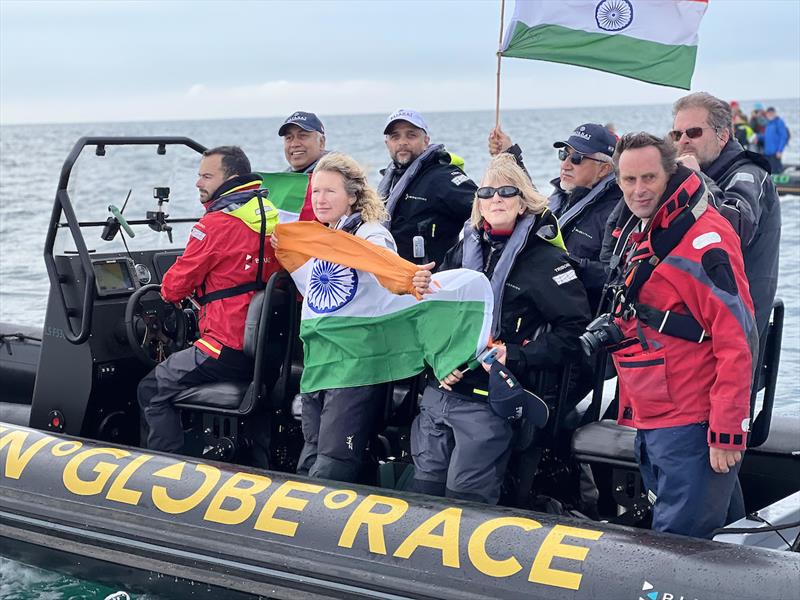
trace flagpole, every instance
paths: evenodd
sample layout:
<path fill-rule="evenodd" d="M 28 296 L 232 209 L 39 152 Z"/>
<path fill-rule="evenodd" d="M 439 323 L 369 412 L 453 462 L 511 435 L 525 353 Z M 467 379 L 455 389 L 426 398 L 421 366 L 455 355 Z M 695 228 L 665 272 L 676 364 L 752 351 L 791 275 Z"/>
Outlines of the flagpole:
<path fill-rule="evenodd" d="M 500 96 L 501 57 L 503 37 L 504 14 L 505 0 L 501 0 L 500 23 L 500 29 L 498 46 L 497 57 L 496 88 L 496 111 L 495 128 L 499 127 Z"/>

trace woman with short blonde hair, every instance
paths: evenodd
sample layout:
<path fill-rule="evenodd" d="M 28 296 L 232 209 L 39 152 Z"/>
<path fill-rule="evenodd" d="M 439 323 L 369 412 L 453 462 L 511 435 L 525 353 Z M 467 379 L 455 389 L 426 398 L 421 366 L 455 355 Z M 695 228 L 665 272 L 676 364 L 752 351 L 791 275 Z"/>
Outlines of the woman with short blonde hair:
<path fill-rule="evenodd" d="M 547 207 L 547 202 L 510 155 L 502 154 L 492 159 L 476 193 L 471 220 L 465 224 L 462 238 L 445 256 L 441 270 L 465 268 L 481 272 L 490 280 L 494 296 L 494 311 L 491 335 L 497 348 L 497 361 L 517 377 L 524 387 L 535 390 L 538 371 L 563 367 L 580 356 L 579 336 L 584 330 L 590 315 L 585 290 L 568 258 L 556 219 Z M 508 415 L 496 412 L 490 401 L 489 376 L 483 368 L 457 369 L 439 381 L 429 377 L 411 433 L 411 451 L 415 464 L 414 491 L 493 504 L 497 503 L 510 452 L 512 430 Z M 412 279 L 418 293 L 437 293 L 430 288 L 430 267 L 428 263 Z"/>
<path fill-rule="evenodd" d="M 522 214 L 541 214 L 548 206 L 548 199 L 537 190 L 526 173 L 520 169 L 512 155 L 503 153 L 493 159 L 488 166 L 484 179 L 491 178 L 506 181 L 520 190 L 520 202 L 525 209 Z M 476 193 L 472 209 L 470 220 L 473 227 L 478 228 L 483 225 L 484 219 L 480 211 L 480 200 Z"/>

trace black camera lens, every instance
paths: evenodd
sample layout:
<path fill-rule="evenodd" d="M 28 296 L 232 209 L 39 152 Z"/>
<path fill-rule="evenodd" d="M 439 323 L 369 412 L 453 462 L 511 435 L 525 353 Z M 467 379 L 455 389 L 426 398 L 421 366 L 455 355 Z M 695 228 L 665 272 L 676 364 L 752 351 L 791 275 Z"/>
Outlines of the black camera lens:
<path fill-rule="evenodd" d="M 616 344 L 623 340 L 623 335 L 621 331 L 614 321 L 614 317 L 608 313 L 595 319 L 588 325 L 586 330 L 579 338 L 582 349 L 587 356 L 591 356 L 602 348 Z"/>

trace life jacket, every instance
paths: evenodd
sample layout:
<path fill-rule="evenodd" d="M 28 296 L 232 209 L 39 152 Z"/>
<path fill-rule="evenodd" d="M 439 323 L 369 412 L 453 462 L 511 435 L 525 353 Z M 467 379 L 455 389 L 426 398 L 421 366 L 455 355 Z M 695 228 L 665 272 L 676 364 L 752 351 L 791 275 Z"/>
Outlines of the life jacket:
<path fill-rule="evenodd" d="M 279 220 L 279 211 L 268 201 L 269 189 L 259 189 L 263 180 L 255 174 L 249 174 L 231 179 L 223 183 L 209 202 L 208 212 L 219 211 L 240 220 L 250 228 L 260 234 L 259 249 L 255 281 L 213 291 L 196 297 L 196 302 L 202 306 L 214 301 L 264 289 L 266 285 L 263 276 L 264 253 L 267 236 L 271 235 Z"/>
<path fill-rule="evenodd" d="M 638 301 L 638 294 L 655 269 L 673 250 L 708 207 L 708 192 L 699 176 L 685 167 L 678 168 L 687 172 L 685 177 L 671 177 L 674 189 L 667 189 L 668 197 L 641 233 L 631 235 L 635 243 L 630 250 L 624 277 L 624 285 L 617 291 L 614 314 L 625 319 L 636 318 L 647 326 L 667 335 L 699 343 L 709 338 L 704 329 L 691 314 L 681 314 L 663 311 Z M 646 348 L 646 342 L 641 335 L 640 341 Z"/>

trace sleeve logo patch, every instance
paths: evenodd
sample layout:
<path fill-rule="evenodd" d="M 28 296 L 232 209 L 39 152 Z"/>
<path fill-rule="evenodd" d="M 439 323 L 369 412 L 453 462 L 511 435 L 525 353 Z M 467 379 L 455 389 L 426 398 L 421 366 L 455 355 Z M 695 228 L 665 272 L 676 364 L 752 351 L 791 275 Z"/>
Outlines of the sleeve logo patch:
<path fill-rule="evenodd" d="M 206 233 L 195 227 L 193 227 L 190 234 L 191 236 L 201 241 L 203 241 L 206 236 Z"/>
<path fill-rule="evenodd" d="M 557 275 L 553 277 L 553 281 L 560 286 L 573 280 L 577 279 L 577 273 L 572 269 L 568 271 Z"/>
<path fill-rule="evenodd" d="M 452 178 L 451 181 L 454 185 L 458 186 L 465 182 L 469 180 L 468 176 L 464 174 L 460 174 L 455 177 Z"/>
<path fill-rule="evenodd" d="M 708 232 L 697 237 L 692 241 L 692 245 L 695 249 L 699 250 L 703 248 L 712 244 L 721 242 L 721 236 L 716 232 Z"/>
<path fill-rule="evenodd" d="M 731 188 L 733 186 L 738 182 L 742 182 L 755 184 L 755 179 L 752 173 L 746 172 L 737 172 L 728 185 L 727 184 L 726 190 Z"/>

